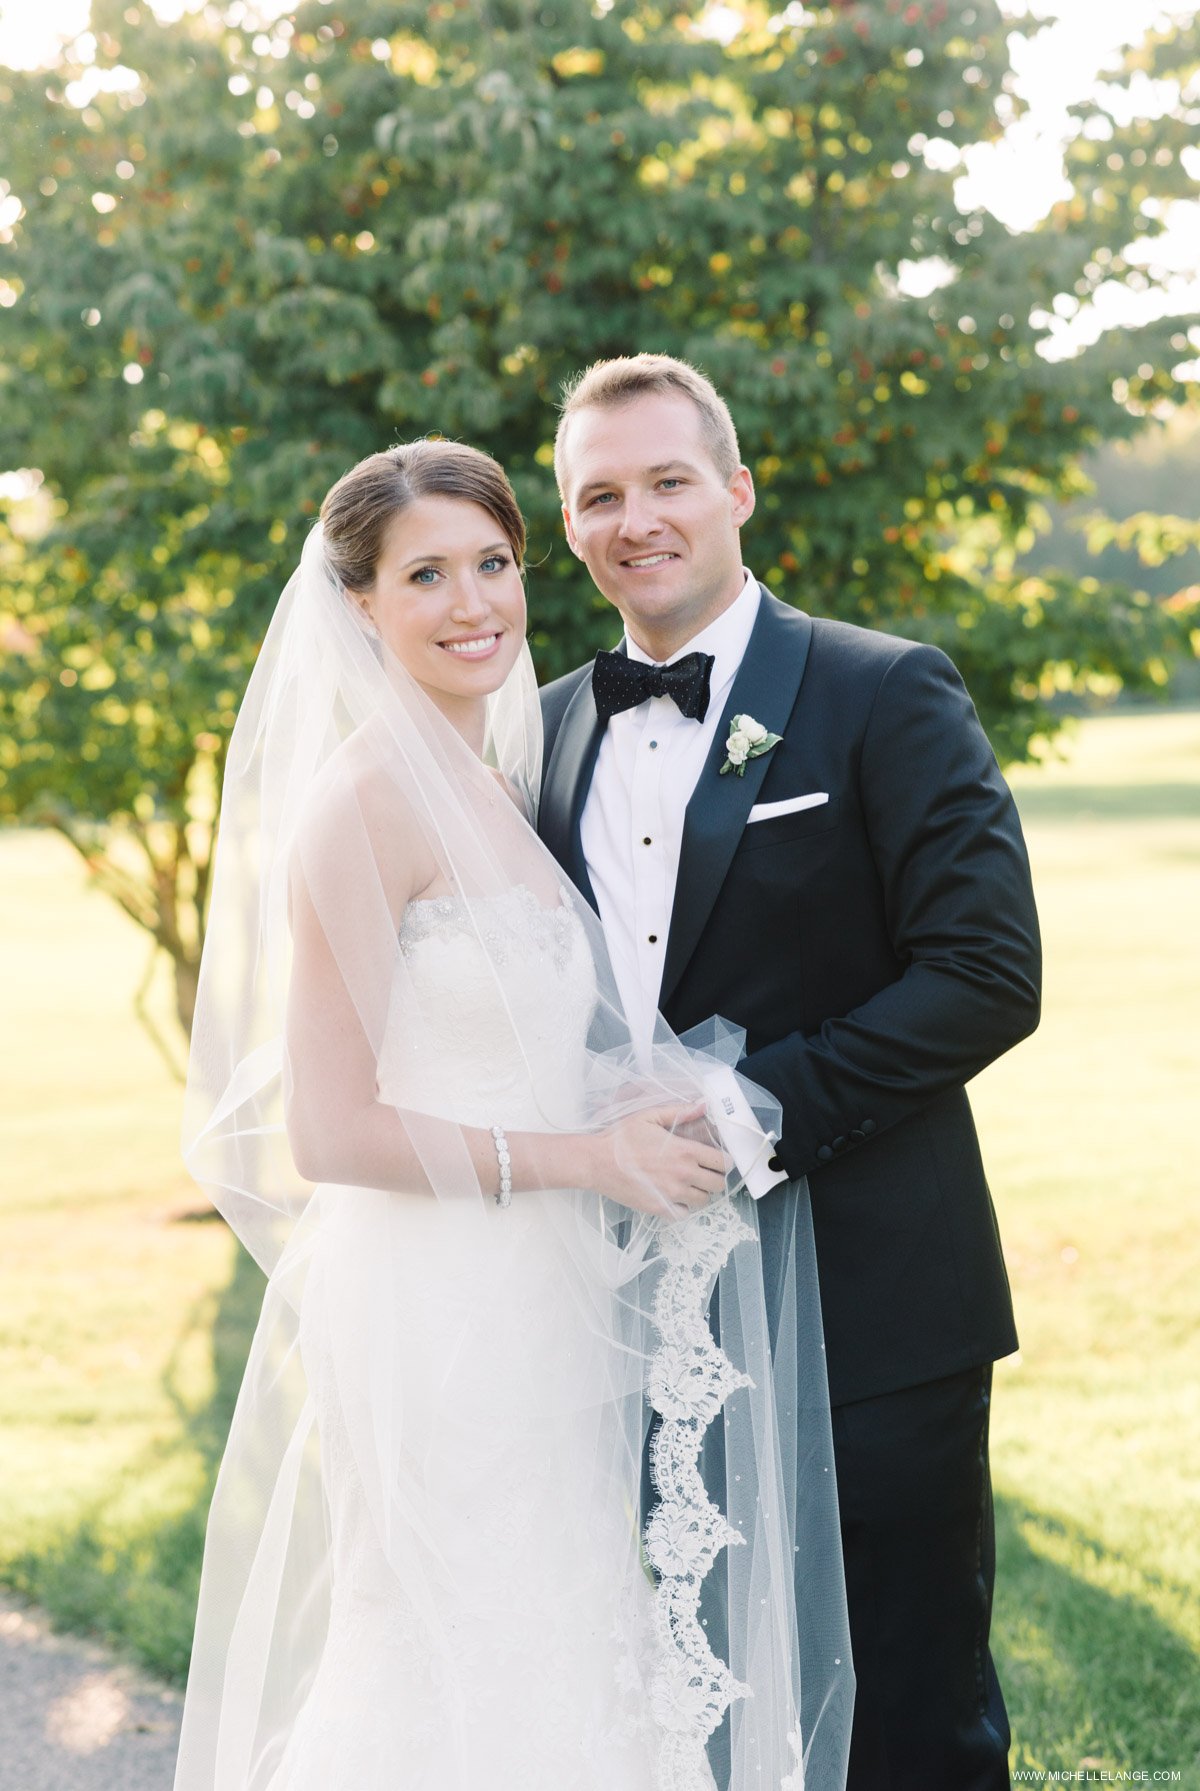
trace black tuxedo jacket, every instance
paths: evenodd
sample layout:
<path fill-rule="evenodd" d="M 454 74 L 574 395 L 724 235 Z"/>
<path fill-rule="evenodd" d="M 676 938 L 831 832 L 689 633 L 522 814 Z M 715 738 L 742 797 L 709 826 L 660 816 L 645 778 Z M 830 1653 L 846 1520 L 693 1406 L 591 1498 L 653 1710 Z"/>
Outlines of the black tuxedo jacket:
<path fill-rule="evenodd" d="M 832 1403 L 839 1404 L 927 1381 L 1003 1356 L 1017 1347 L 1009 1286 L 964 1083 L 1038 1024 L 1041 951 L 1027 858 L 1015 806 L 958 673 L 940 650 L 833 621 L 810 618 L 763 591 L 758 618 L 687 812 L 659 1006 L 677 1034 L 717 1013 L 747 1029 L 746 1075 L 780 1098 L 784 1118 L 779 1154 L 790 1175 L 810 1180 Z M 538 831 L 577 887 L 594 901 L 582 852 L 579 823 L 601 739 L 586 666 L 542 691 L 547 756 Z M 719 775 L 732 715 L 749 714 L 783 739 L 737 774 Z M 747 824 L 751 805 L 822 792 L 829 802 Z M 765 1254 L 770 1252 L 771 1194 L 759 1205 Z"/>

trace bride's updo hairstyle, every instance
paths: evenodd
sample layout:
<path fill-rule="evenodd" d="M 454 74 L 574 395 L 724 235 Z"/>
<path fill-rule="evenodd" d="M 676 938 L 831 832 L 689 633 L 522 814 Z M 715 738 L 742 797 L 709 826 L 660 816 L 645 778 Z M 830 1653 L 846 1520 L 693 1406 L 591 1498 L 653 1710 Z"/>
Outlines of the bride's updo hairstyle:
<path fill-rule="evenodd" d="M 523 563 L 526 540 L 524 520 L 511 485 L 501 466 L 489 455 L 469 445 L 449 441 L 421 439 L 368 456 L 343 475 L 328 492 L 321 507 L 325 552 L 330 570 L 344 590 L 362 592 L 372 589 L 387 527 L 393 518 L 416 500 L 427 497 L 442 497 L 479 505 L 495 519 L 511 547 L 518 566 Z"/>

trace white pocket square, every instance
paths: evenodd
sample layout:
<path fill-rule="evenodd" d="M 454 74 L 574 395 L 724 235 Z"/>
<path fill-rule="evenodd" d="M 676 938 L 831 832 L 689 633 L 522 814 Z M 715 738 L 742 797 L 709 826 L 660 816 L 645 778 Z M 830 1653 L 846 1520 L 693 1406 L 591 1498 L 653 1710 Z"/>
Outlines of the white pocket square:
<path fill-rule="evenodd" d="M 783 816 L 803 810 L 818 807 L 829 802 L 829 792 L 815 792 L 809 794 L 777 801 L 757 804 L 750 809 L 746 824 Z"/>

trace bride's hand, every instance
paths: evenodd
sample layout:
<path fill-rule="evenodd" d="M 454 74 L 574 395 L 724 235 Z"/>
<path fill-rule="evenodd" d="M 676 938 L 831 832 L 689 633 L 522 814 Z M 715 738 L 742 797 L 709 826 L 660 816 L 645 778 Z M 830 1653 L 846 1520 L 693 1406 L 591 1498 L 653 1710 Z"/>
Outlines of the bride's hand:
<path fill-rule="evenodd" d="M 711 1141 L 711 1134 L 704 1122 L 705 1104 L 703 1100 L 686 1105 L 674 1104 L 639 1111 L 591 1138 L 595 1156 L 588 1182 L 600 1193 L 626 1207 L 658 1217 L 681 1218 L 705 1206 L 724 1191 L 730 1160 Z"/>

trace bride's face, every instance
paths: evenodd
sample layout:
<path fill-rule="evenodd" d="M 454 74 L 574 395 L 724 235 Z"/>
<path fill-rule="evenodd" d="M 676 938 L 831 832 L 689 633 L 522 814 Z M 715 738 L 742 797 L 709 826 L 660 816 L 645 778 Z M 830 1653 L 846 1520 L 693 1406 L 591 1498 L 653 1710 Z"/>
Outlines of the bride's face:
<path fill-rule="evenodd" d="M 523 582 L 510 545 L 498 521 L 481 505 L 455 498 L 434 496 L 418 498 L 394 517 L 385 534 L 373 589 L 354 595 L 392 653 L 423 688 L 456 699 L 482 699 L 499 688 L 517 660 L 526 632 L 526 608 Z"/>

